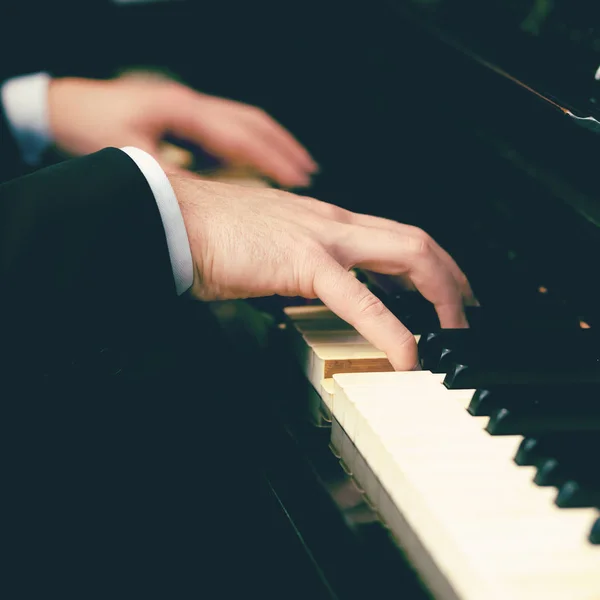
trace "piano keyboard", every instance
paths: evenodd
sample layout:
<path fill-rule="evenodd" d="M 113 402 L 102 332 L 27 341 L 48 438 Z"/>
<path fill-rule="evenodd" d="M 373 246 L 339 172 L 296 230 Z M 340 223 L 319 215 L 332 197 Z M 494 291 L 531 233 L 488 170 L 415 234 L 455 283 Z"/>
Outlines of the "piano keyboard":
<path fill-rule="evenodd" d="M 588 455 L 587 481 L 593 480 L 593 488 L 583 503 L 575 501 L 568 509 L 557 506 L 558 496 L 574 489 L 572 481 L 551 478 L 544 488 L 532 480 L 540 478 L 541 465 L 555 464 L 534 453 L 557 440 L 527 435 L 489 435 L 490 416 L 473 410 L 482 395 L 473 389 L 448 389 L 444 383 L 446 373 L 421 372 L 394 373 L 381 355 L 352 329 L 322 306 L 286 308 L 288 337 L 300 366 L 322 401 L 322 411 L 331 421 L 331 448 L 403 550 L 408 554 L 419 574 L 436 598 L 460 600 L 518 599 L 600 599 L 600 502 L 594 502 L 600 482 L 597 466 L 598 454 Z M 597 449 L 600 442 L 584 431 L 576 440 L 593 439 L 588 449 Z M 377 372 L 376 359 L 384 367 Z"/>

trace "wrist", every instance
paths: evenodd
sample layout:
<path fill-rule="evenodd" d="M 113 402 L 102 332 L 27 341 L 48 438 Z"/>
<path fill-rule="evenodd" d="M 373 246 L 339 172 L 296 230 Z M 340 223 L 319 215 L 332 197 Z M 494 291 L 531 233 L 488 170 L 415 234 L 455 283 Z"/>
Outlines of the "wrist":
<path fill-rule="evenodd" d="M 198 230 L 201 224 L 200 211 L 198 203 L 193 201 L 203 192 L 196 179 L 186 176 L 167 167 L 165 172 L 173 190 L 180 210 L 187 236 L 192 258 L 193 276 L 191 288 L 192 294 L 197 289 L 201 282 L 202 264 L 202 240 L 198 240 Z"/>

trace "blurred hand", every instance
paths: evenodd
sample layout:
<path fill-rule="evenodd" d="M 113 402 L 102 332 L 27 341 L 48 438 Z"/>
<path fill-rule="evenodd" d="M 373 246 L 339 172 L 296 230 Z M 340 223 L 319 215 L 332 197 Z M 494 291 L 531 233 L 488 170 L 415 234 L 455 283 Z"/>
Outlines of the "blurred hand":
<path fill-rule="evenodd" d="M 467 279 L 451 257 L 420 229 L 379 218 L 357 214 L 310 198 L 270 189 L 257 189 L 203 181 L 171 174 L 169 178 L 179 201 L 187 230 L 194 262 L 194 281 L 191 292 L 197 298 L 204 300 L 243 298 L 273 295 L 319 298 L 333 311 L 352 325 L 376 347 L 385 352 L 396 370 L 413 369 L 417 364 L 417 349 L 413 336 L 371 292 L 348 271 L 356 266 L 380 273 L 409 279 L 422 295 L 435 305 L 442 327 L 454 328 L 467 326 L 463 306 L 476 302 Z"/>
<path fill-rule="evenodd" d="M 72 78 L 52 80 L 49 90 L 49 113 L 50 127 L 57 145 L 62 150 L 72 155 L 87 154 L 108 146 L 122 147 L 128 145 L 139 147 L 158 158 L 160 141 L 169 133 L 196 144 L 218 158 L 232 164 L 250 166 L 285 187 L 307 186 L 317 167 L 306 150 L 290 133 L 259 108 L 196 92 L 185 86 L 171 81 L 124 78 L 103 81 Z"/>

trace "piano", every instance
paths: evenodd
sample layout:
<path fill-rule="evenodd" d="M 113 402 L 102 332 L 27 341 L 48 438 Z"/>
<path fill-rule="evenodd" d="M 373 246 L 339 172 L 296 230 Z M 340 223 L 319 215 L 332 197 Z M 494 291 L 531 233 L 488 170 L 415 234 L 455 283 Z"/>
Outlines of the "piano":
<path fill-rule="evenodd" d="M 418 337 L 422 366 L 419 372 L 393 373 L 384 355 L 319 304 L 287 307 L 277 299 L 254 303 L 275 322 L 267 346 L 247 351 L 257 379 L 273 390 L 268 446 L 277 450 L 263 453 L 265 474 L 331 598 L 398 597 L 474 600 L 596 599 L 600 597 L 600 294 L 594 265 L 600 256 L 600 203 L 598 189 L 600 31 L 597 6 L 575 0 L 489 0 L 391 0 L 370 5 L 367 11 L 344 7 L 345 26 L 335 37 L 345 52 L 337 52 L 315 35 L 323 65 L 314 65 L 320 96 L 311 100 L 315 88 L 293 90 L 300 98 L 285 120 L 314 151 L 324 167 L 311 192 L 316 197 L 423 227 L 451 253 L 468 276 L 482 307 L 469 312 L 470 331 L 441 331 L 431 310 L 415 295 L 377 291 Z M 337 23 L 332 10 L 312 32 Z M 309 107 L 304 122 L 298 114 L 300 103 Z"/>

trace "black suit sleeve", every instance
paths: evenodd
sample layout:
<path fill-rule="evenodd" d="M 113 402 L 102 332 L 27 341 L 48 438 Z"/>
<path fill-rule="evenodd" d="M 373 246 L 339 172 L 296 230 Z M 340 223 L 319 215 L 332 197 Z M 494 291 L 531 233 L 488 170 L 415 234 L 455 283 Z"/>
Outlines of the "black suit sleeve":
<path fill-rule="evenodd" d="M 36 368 L 51 369 L 65 361 L 70 362 L 126 336 L 134 336 L 148 325 L 147 319 L 165 309 L 176 296 L 164 230 L 155 200 L 146 180 L 133 161 L 118 149 L 106 149 L 91 155 L 64 162 L 0 186 L 0 313 L 5 344 L 9 345 L 12 367 L 25 360 L 31 372 L 33 360 Z"/>
<path fill-rule="evenodd" d="M 0 101 L 0 182 L 22 175 L 25 171 L 25 165 L 22 160 L 15 139 L 10 131 L 2 103 Z M 0 80 L 0 86 L 3 84 Z"/>

